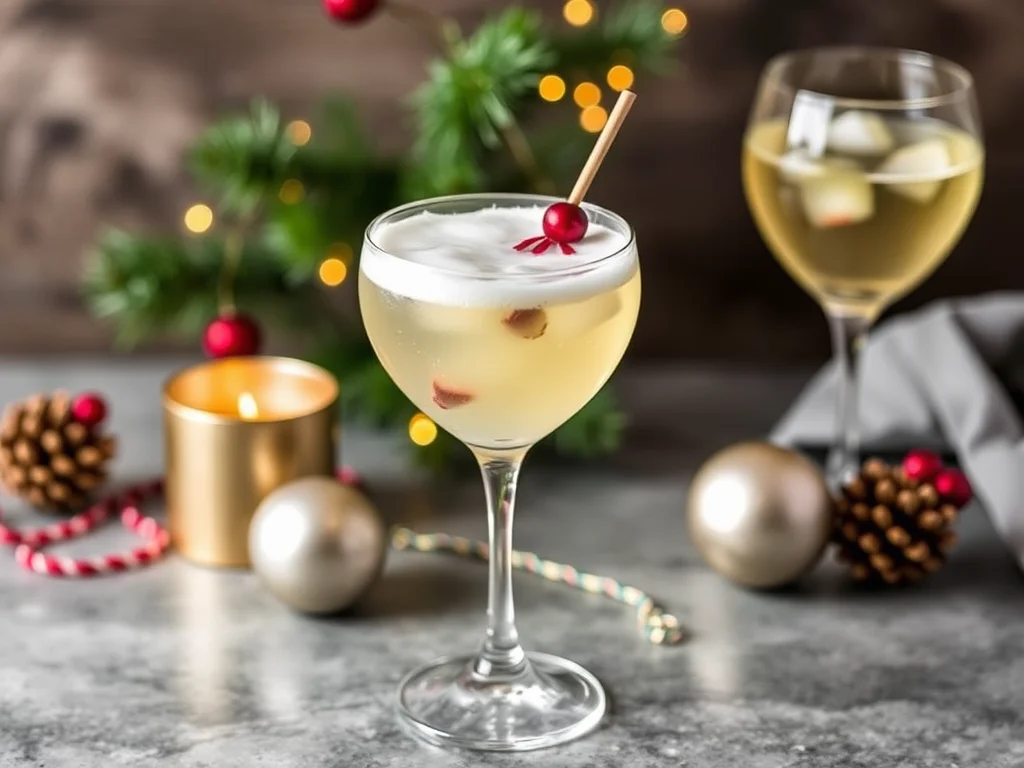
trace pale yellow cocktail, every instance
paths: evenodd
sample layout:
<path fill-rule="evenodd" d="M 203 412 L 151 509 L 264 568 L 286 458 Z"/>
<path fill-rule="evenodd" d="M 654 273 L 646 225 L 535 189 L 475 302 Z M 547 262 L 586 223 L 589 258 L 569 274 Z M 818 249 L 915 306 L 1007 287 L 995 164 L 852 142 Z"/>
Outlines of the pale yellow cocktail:
<path fill-rule="evenodd" d="M 424 212 L 384 225 L 371 235 L 373 244 L 364 251 L 359 286 L 362 315 L 370 339 L 385 369 L 406 395 L 440 425 L 469 445 L 493 448 L 530 445 L 544 437 L 577 412 L 609 378 L 627 347 L 636 322 L 640 299 L 640 278 L 635 247 L 625 235 L 593 223 L 576 255 L 519 253 L 512 249 L 516 242 L 536 232 L 544 208 L 532 206 L 488 209 L 441 215 Z"/>

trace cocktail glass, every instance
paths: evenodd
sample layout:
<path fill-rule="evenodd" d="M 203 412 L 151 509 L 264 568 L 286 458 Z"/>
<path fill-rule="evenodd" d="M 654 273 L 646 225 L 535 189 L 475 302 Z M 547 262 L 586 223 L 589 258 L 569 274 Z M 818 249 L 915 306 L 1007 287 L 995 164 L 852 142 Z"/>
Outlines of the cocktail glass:
<path fill-rule="evenodd" d="M 960 66 L 927 53 L 885 48 L 840 47 L 799 51 L 775 57 L 765 68 L 753 109 L 743 148 L 744 186 L 754 219 L 769 248 L 791 276 L 821 304 L 829 320 L 840 384 L 835 442 L 827 463 L 828 480 L 837 487 L 860 467 L 855 360 L 866 334 L 884 308 L 919 284 L 943 262 L 972 218 L 982 187 L 984 153 L 972 76 Z"/>
<path fill-rule="evenodd" d="M 484 210 L 535 207 L 538 231 L 544 208 L 555 200 L 537 196 L 483 194 L 440 198 L 407 205 L 384 214 L 369 225 L 363 247 L 359 283 L 360 306 L 368 336 L 384 368 L 409 399 L 428 416 L 468 446 L 481 466 L 487 502 L 489 529 L 489 573 L 488 624 L 483 643 L 475 654 L 440 659 L 409 674 L 400 685 L 398 707 L 401 720 L 415 735 L 439 745 L 509 752 L 547 747 L 579 737 L 598 725 L 606 709 L 606 695 L 595 677 L 577 664 L 556 656 L 523 651 L 516 628 L 511 577 L 513 511 L 520 466 L 529 449 L 580 410 L 608 380 L 629 344 L 640 305 L 640 280 L 634 235 L 624 219 L 596 206 L 584 205 L 592 227 L 610 229 L 620 246 L 597 257 L 559 255 L 556 267 L 530 272 L 532 254 L 515 252 L 509 241 L 507 258 L 527 270 L 509 275 L 476 263 L 453 241 L 454 266 L 428 265 L 380 245 L 385 228 L 419 215 L 423 223 Z"/>

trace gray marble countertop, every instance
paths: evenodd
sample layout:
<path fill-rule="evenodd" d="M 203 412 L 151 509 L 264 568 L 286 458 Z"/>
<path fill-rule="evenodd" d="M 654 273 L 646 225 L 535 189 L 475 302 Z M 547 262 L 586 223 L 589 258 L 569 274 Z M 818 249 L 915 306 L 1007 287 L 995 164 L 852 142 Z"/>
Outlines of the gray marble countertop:
<path fill-rule="evenodd" d="M 438 655 L 474 647 L 484 626 L 485 574 L 482 565 L 435 555 L 393 554 L 382 579 L 358 615 L 320 621 L 293 614 L 264 591 L 250 573 L 203 570 L 174 557 L 142 572 L 83 582 L 62 582 L 27 574 L 0 557 L 0 766 L 112 766 L 414 768 L 486 766 L 757 768 L 792 766 L 992 768 L 1024 765 L 1024 584 L 979 508 L 965 515 L 962 540 L 946 569 L 917 589 L 886 593 L 854 591 L 834 565 L 824 564 L 796 590 L 757 594 L 728 585 L 700 562 L 686 536 L 683 509 L 688 477 L 712 449 L 765 431 L 799 389 L 804 375 L 687 370 L 632 374 L 623 383 L 635 417 L 628 448 L 618 460 L 597 470 L 527 466 L 522 481 L 516 545 L 636 584 L 662 598 L 694 635 L 680 648 L 646 646 L 626 608 L 522 575 L 516 583 L 521 632 L 529 648 L 565 654 L 598 674 L 612 695 L 612 712 L 599 732 L 561 749 L 515 756 L 445 753 L 410 740 L 397 728 L 391 709 L 396 684 L 405 671 Z M 158 391 L 173 361 L 23 363 L 0 360 L 0 402 L 55 386 L 106 391 L 114 402 L 113 426 L 123 440 L 118 477 L 128 480 L 157 473 L 161 466 Z M 352 433 L 345 438 L 345 459 L 368 474 L 387 516 L 423 531 L 438 530 L 479 537 L 486 529 L 477 482 L 435 485 L 408 471 L 391 441 Z M 111 526 L 95 536 L 60 548 L 67 553 L 95 553 L 130 539 Z M 32 517 L 12 510 L 16 522 Z"/>

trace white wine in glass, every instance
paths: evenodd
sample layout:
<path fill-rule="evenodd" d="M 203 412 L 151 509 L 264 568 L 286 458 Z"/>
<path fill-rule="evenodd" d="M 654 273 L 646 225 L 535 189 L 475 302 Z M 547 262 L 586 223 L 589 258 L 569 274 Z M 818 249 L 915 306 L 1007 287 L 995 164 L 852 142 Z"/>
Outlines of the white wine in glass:
<path fill-rule="evenodd" d="M 512 519 L 520 464 L 530 447 L 577 413 L 610 377 L 628 346 L 640 308 L 640 276 L 633 232 L 622 218 L 593 205 L 583 205 L 591 224 L 571 256 L 556 249 L 545 255 L 517 252 L 513 246 L 536 233 L 550 199 L 526 195 L 467 195 L 424 201 L 393 210 L 369 225 L 362 253 L 359 283 L 360 308 L 369 338 L 386 372 L 416 406 L 468 446 L 480 463 L 488 503 L 490 568 L 487 634 L 477 654 L 443 658 L 409 674 L 399 687 L 399 718 L 415 734 L 435 744 L 495 751 L 525 750 L 559 744 L 594 729 L 604 714 L 607 699 L 597 679 L 573 662 L 546 654 L 525 653 L 518 640 L 511 588 Z"/>
<path fill-rule="evenodd" d="M 868 329 L 888 305 L 917 286 L 949 255 L 975 211 L 982 185 L 984 155 L 971 75 L 957 65 L 917 51 L 866 48 L 824 48 L 784 54 L 768 64 L 762 79 L 743 147 L 744 184 L 750 209 L 764 240 L 786 270 L 822 305 L 830 322 L 840 378 L 836 442 L 828 460 L 828 476 L 834 486 L 846 479 L 859 465 L 855 371 L 856 352 Z"/>

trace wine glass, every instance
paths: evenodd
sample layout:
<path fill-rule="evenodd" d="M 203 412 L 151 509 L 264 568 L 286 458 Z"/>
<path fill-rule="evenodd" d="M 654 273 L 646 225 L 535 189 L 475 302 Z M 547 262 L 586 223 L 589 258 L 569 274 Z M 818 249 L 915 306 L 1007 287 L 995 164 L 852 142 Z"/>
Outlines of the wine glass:
<path fill-rule="evenodd" d="M 867 332 L 883 310 L 931 274 L 955 246 L 974 212 L 982 186 L 984 152 L 972 75 L 959 65 L 923 52 L 869 47 L 828 47 L 786 53 L 770 61 L 763 72 L 744 141 L 743 176 L 748 203 L 763 239 L 790 275 L 821 304 L 829 321 L 839 383 L 836 437 L 826 465 L 830 485 L 837 487 L 859 468 L 856 357 Z"/>
<path fill-rule="evenodd" d="M 555 200 L 538 196 L 479 194 L 425 200 L 384 213 L 368 227 L 362 253 L 359 282 L 360 307 L 368 336 L 386 372 L 417 407 L 467 445 L 481 466 L 487 502 L 489 530 L 488 630 L 478 653 L 441 659 L 409 674 L 399 686 L 399 720 L 416 735 L 435 744 L 486 750 L 517 751 L 554 745 L 577 737 L 596 727 L 605 712 L 606 696 L 595 677 L 573 662 L 547 654 L 523 652 L 516 629 L 511 577 L 513 511 L 520 466 L 530 447 L 580 410 L 599 390 L 617 366 L 631 338 L 639 309 L 640 281 L 635 241 L 629 224 L 611 212 L 585 203 L 590 228 L 572 256 L 558 250 L 538 256 L 513 250 L 519 240 L 538 233 L 544 209 Z"/>

